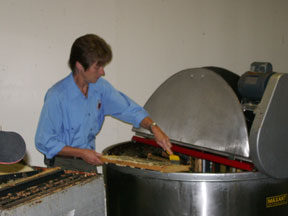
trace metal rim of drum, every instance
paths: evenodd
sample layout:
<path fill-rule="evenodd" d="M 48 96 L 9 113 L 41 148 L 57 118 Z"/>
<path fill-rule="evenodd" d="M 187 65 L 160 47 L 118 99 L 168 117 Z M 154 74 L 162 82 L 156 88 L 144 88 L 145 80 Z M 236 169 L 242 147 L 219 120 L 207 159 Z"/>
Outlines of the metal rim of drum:
<path fill-rule="evenodd" d="M 265 179 L 269 178 L 268 176 L 260 172 L 252 172 L 230 173 L 163 173 L 156 171 L 148 170 L 144 170 L 136 168 L 118 166 L 113 164 L 107 164 L 103 165 L 108 167 L 107 168 L 111 169 L 115 169 L 121 171 L 121 173 L 124 173 L 134 175 L 143 178 L 147 177 L 148 178 L 152 178 L 173 181 L 207 181 L 212 182 L 219 181 L 223 182 L 226 181 L 230 182 L 231 181 L 241 181 L 254 180 Z"/>

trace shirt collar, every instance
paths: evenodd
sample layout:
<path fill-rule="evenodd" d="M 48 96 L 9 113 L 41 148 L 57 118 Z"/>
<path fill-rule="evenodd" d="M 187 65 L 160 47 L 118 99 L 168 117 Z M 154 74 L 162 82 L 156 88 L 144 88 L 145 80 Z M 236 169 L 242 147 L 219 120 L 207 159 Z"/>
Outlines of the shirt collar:
<path fill-rule="evenodd" d="M 69 94 L 71 97 L 72 98 L 82 96 L 84 98 L 86 97 L 84 96 L 75 82 L 74 78 L 73 77 L 73 73 L 72 73 L 68 76 L 68 80 L 70 91 L 69 89 Z"/>

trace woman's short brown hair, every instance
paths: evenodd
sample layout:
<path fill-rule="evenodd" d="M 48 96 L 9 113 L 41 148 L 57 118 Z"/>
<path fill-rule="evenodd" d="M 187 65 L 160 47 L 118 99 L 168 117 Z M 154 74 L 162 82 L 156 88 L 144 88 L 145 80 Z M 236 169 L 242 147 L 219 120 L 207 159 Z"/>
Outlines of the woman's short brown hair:
<path fill-rule="evenodd" d="M 100 37 L 94 34 L 87 34 L 76 39 L 71 48 L 71 51 L 69 61 L 69 65 L 71 69 L 74 73 L 75 69 L 75 65 L 77 60 L 84 68 L 86 71 L 93 63 L 97 62 L 97 65 L 102 66 L 104 66 L 109 63 L 112 59 L 112 51 L 110 45 L 106 43 L 106 41 Z"/>

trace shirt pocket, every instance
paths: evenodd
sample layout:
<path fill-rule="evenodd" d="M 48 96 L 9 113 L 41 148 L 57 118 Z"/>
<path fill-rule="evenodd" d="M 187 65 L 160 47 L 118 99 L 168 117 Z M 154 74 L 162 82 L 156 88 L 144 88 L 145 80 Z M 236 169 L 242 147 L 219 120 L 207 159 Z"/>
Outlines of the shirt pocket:
<path fill-rule="evenodd" d="M 99 131 L 102 125 L 103 121 L 101 121 L 102 117 L 101 117 L 103 112 L 102 103 L 102 101 L 100 95 L 95 95 L 95 97 L 91 101 L 89 104 L 89 135 L 93 135 L 95 137 Z"/>

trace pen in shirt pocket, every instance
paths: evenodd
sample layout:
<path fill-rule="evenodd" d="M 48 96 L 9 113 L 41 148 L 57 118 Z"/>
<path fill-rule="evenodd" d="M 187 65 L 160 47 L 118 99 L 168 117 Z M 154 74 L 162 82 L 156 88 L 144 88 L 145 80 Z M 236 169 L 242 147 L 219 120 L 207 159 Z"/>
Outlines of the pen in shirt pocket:
<path fill-rule="evenodd" d="M 97 107 L 99 111 L 101 108 L 101 102 L 102 101 L 98 100 L 98 104 Z"/>

